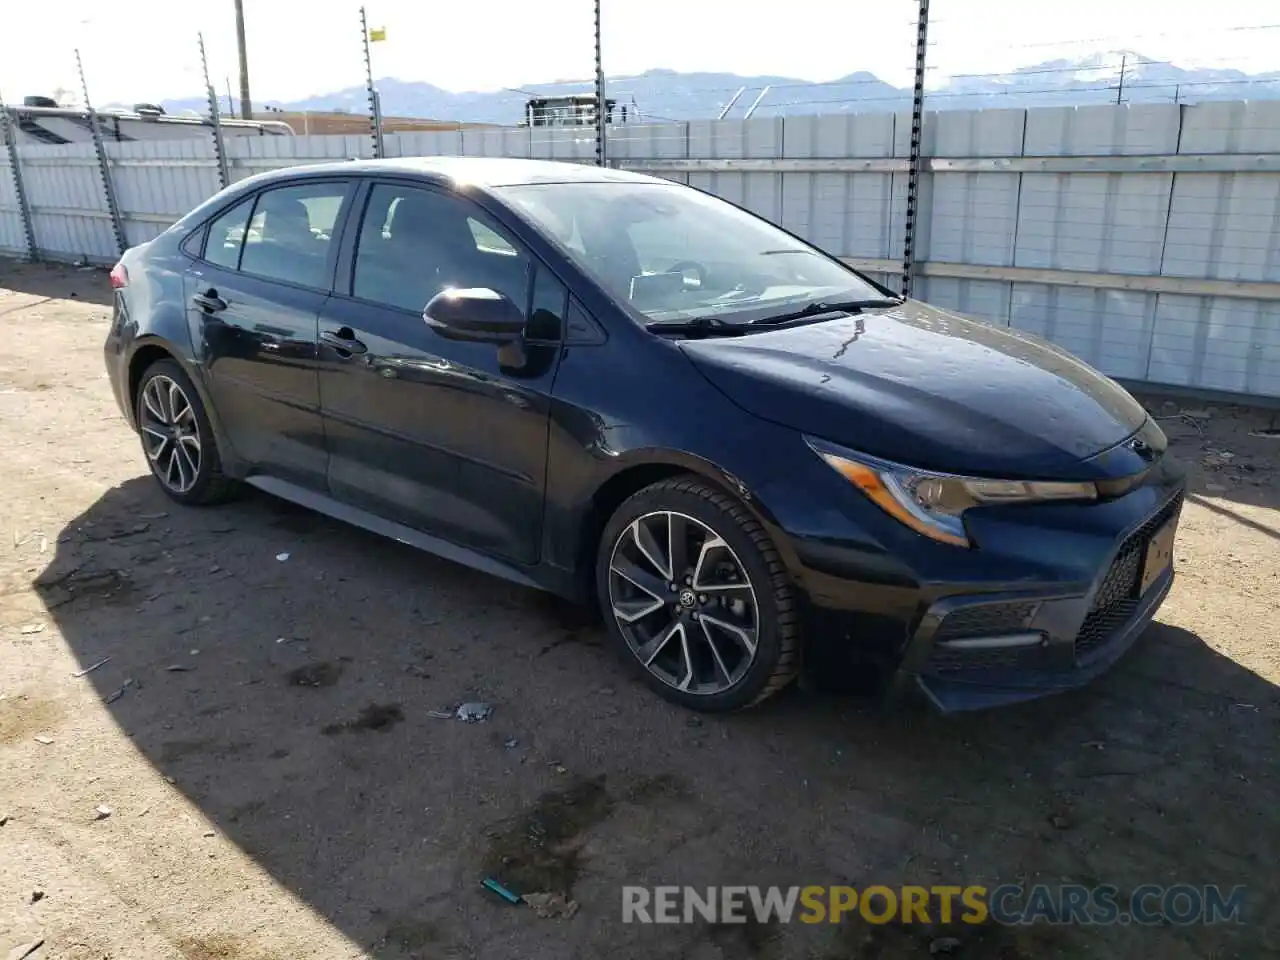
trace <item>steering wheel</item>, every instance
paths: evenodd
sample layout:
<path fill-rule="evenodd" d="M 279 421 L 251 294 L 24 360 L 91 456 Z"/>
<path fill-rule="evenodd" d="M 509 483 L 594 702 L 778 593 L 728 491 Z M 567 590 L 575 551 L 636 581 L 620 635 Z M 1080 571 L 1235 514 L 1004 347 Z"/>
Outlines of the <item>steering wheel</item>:
<path fill-rule="evenodd" d="M 681 260 L 669 267 L 666 273 L 681 273 L 684 287 L 689 288 L 699 288 L 705 285 L 710 271 L 702 264 L 693 260 Z M 690 271 L 697 276 L 691 281 L 689 275 Z"/>

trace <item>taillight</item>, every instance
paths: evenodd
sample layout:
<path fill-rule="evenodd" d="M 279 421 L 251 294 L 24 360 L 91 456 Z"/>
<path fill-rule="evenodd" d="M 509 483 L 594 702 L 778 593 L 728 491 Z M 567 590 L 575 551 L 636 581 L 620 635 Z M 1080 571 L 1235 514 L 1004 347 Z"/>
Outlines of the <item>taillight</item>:
<path fill-rule="evenodd" d="M 109 275 L 112 289 L 120 289 L 128 286 L 128 275 L 123 263 L 117 263 L 111 270 Z"/>

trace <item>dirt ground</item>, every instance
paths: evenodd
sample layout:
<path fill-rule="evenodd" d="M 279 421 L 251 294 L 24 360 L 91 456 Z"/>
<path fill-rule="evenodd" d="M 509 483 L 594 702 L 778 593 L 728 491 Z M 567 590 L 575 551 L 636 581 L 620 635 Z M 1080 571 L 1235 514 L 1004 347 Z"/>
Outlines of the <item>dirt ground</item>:
<path fill-rule="evenodd" d="M 585 958 L 827 960 L 943 956 L 1021 960 L 1046 957 L 1180 958 L 1280 956 L 1280 600 L 1280 439 L 1249 434 L 1277 426 L 1272 415 L 1183 400 L 1150 399 L 1194 476 L 1177 543 L 1178 581 L 1156 624 L 1114 671 L 1088 689 L 1015 709 L 944 719 L 916 709 L 888 712 L 853 696 L 793 691 L 758 712 L 702 719 L 665 704 L 625 676 L 596 626 L 580 611 L 256 494 L 218 509 L 182 510 L 161 496 L 111 398 L 101 360 L 109 292 L 102 272 L 0 263 L 0 837 L 0 953 L 41 939 L 37 960 L 303 960 L 307 958 Z M 983 884 L 1022 883 L 1246 885 L 1242 925 L 972 928 L 843 925 L 623 925 L 622 884 Z M 570 919 L 547 919 L 505 904 L 478 886 L 495 872 L 514 886 L 566 889 L 581 908 Z M 489 720 L 472 725 L 432 715 L 472 699 L 494 704 Z"/>

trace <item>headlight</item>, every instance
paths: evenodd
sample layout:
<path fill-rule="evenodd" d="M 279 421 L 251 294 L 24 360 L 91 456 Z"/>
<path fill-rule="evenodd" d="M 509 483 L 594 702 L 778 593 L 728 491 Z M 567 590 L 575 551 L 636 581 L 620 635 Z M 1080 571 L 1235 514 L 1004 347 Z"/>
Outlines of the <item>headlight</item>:
<path fill-rule="evenodd" d="M 829 465 L 856 486 L 870 499 L 893 517 L 921 534 L 945 543 L 967 547 L 971 545 L 965 532 L 962 517 L 967 509 L 981 505 L 1072 500 L 1095 500 L 1098 494 L 1096 485 L 1090 482 L 1030 481 L 976 478 L 930 472 L 870 458 L 856 458 L 822 441 L 806 438 L 811 448 Z"/>

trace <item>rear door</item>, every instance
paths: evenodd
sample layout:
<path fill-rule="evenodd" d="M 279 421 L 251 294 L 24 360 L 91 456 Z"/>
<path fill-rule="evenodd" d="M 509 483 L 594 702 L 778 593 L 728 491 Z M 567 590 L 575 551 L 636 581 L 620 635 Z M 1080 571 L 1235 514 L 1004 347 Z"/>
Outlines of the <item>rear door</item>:
<path fill-rule="evenodd" d="M 441 189 L 390 181 L 371 183 L 353 218 L 335 292 L 323 309 L 320 327 L 321 398 L 330 453 L 329 480 L 333 496 L 392 520 L 486 554 L 527 564 L 537 561 L 540 549 L 550 402 L 568 290 L 475 202 Z M 446 287 L 488 287 L 508 296 L 531 317 L 519 349 L 445 339 L 423 321 L 423 309 L 433 294 Z"/>
<path fill-rule="evenodd" d="M 191 326 L 205 362 L 209 389 L 232 448 L 252 468 L 323 492 L 326 484 L 327 460 L 320 411 L 317 360 L 318 317 L 331 287 L 337 244 L 335 237 L 351 185 L 347 180 L 323 180 L 272 188 L 246 198 L 211 222 L 201 259 L 189 269 L 185 284 Z"/>

